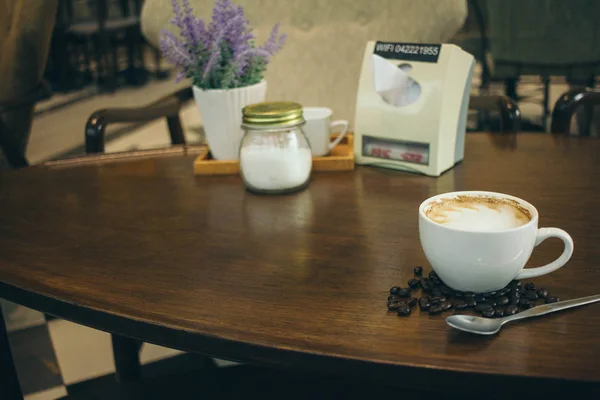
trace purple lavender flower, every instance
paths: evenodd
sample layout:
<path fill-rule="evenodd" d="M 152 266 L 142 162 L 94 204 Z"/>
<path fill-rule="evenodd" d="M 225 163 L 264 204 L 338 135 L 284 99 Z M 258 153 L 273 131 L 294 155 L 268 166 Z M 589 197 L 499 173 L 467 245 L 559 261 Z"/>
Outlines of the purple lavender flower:
<path fill-rule="evenodd" d="M 160 42 L 160 49 L 164 56 L 179 70 L 175 80 L 177 82 L 185 77 L 185 72 L 194 62 L 183 42 L 170 32 L 164 31 L 163 32 Z"/>
<path fill-rule="evenodd" d="M 283 47 L 286 37 L 285 33 L 278 37 L 279 33 L 279 22 L 273 28 L 267 42 L 263 45 L 263 49 L 271 55 L 275 54 Z"/>
<path fill-rule="evenodd" d="M 179 30 L 180 38 L 164 30 L 161 37 L 160 48 L 165 57 L 178 71 L 177 79 L 184 77 L 192 78 L 194 84 L 205 89 L 242 87 L 256 83 L 263 79 L 263 73 L 271 57 L 281 49 L 284 43 L 285 35 L 279 35 L 279 24 L 275 25 L 267 41 L 261 46 L 255 46 L 255 37 L 244 14 L 243 7 L 237 6 L 230 0 L 216 0 L 210 22 L 207 26 L 204 20 L 196 18 L 188 0 L 172 0 L 173 18 L 170 23 Z"/>

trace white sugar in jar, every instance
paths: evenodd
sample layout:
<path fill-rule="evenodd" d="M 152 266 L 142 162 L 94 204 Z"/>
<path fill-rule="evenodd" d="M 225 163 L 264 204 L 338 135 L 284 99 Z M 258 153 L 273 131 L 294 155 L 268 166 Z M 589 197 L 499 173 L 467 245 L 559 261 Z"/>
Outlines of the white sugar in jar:
<path fill-rule="evenodd" d="M 301 128 L 305 124 L 302 114 L 302 108 L 299 104 L 290 102 L 270 102 L 251 105 L 244 108 L 243 113 L 243 123 L 244 135 L 240 148 L 240 171 L 247 189 L 253 192 L 272 194 L 287 193 L 303 189 L 308 184 L 312 167 L 312 156 L 309 142 Z"/>

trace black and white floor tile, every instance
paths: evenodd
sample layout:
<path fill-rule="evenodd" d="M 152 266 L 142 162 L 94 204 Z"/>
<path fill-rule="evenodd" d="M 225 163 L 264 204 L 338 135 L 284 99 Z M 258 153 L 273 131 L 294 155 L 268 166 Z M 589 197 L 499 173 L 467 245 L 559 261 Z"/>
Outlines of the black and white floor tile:
<path fill-rule="evenodd" d="M 61 319 L 52 319 L 41 325 L 36 325 L 17 330 L 11 329 L 9 333 L 9 339 L 22 390 L 26 400 L 54 400 L 69 395 L 69 398 L 79 393 L 88 391 L 90 385 L 105 388 L 109 382 L 116 384 L 114 375 L 115 369 L 112 353 L 111 339 L 108 333 L 72 323 Z M 172 349 L 145 343 L 142 348 L 140 355 L 143 376 L 163 370 L 171 372 L 179 369 L 188 370 L 194 366 L 194 356 Z M 217 366 L 224 367 L 237 364 L 222 360 L 215 360 Z M 20 313 L 26 312 L 27 308 L 21 308 Z"/>

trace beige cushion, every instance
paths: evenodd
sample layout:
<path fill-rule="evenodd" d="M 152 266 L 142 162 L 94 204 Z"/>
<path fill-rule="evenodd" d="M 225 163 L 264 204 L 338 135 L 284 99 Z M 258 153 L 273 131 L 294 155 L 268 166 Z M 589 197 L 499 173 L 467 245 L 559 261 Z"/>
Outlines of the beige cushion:
<path fill-rule="evenodd" d="M 363 53 L 367 40 L 440 43 L 447 41 L 462 27 L 468 9 L 464 0 L 246 0 L 235 0 L 242 5 L 261 43 L 266 38 L 275 22 L 281 22 L 281 31 L 289 35 L 285 47 L 271 62 L 266 75 L 268 86 L 267 97 L 271 100 L 295 100 L 306 106 L 327 106 L 333 108 L 335 118 L 354 120 L 355 98 Z M 142 13 L 142 32 L 152 44 L 158 44 L 161 30 L 167 27 L 172 14 L 170 0 L 146 0 Z M 210 19 L 213 0 L 190 0 L 197 16 Z"/>

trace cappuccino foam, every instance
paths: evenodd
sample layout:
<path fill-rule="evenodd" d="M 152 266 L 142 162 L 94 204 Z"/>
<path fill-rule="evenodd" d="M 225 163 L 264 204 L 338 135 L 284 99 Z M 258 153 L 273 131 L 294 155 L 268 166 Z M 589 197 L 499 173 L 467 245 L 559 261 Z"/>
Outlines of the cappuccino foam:
<path fill-rule="evenodd" d="M 482 232 L 491 231 L 501 231 L 518 227 L 527 223 L 531 220 L 531 215 L 529 211 L 517 202 L 511 199 L 482 196 L 458 196 L 453 198 L 441 199 L 431 203 L 425 211 L 426 216 L 431 220 L 439 224 L 452 228 L 470 231 L 478 231 Z"/>

